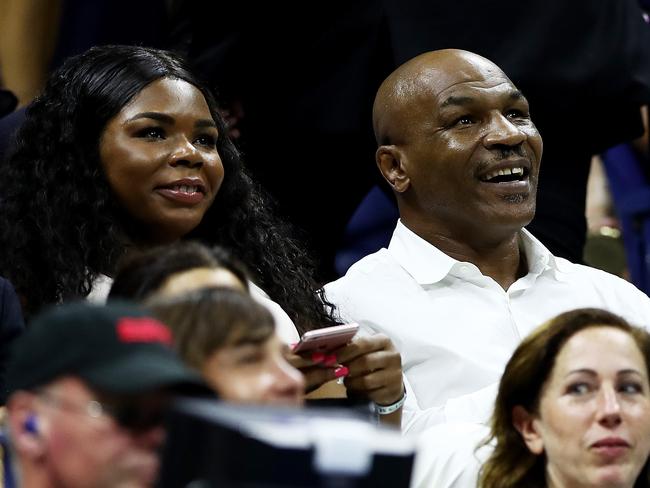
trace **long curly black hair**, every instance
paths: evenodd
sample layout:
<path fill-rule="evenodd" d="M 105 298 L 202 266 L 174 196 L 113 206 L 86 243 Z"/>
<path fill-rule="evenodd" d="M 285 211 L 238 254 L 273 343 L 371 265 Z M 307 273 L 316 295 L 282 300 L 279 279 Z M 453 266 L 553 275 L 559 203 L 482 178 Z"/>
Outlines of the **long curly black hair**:
<path fill-rule="evenodd" d="M 254 279 L 292 318 L 300 332 L 336 323 L 331 304 L 324 302 L 313 278 L 314 263 L 294 238 L 292 228 L 272 212 L 269 200 L 247 174 L 238 151 L 230 139 L 214 98 L 208 89 L 175 54 L 155 49 L 131 46 L 101 46 L 69 59 L 49 78 L 42 94 L 28 107 L 26 118 L 17 135 L 15 147 L 0 169 L 0 273 L 10 279 L 23 299 L 24 310 L 29 317 L 46 304 L 87 296 L 98 274 L 111 275 L 134 231 L 134 225 L 113 194 L 102 169 L 99 156 L 99 141 L 107 122 L 148 84 L 165 77 L 184 80 L 198 88 L 204 95 L 219 132 L 217 147 L 225 169 L 224 181 L 213 204 L 198 227 L 185 237 L 228 248 L 249 267 Z"/>

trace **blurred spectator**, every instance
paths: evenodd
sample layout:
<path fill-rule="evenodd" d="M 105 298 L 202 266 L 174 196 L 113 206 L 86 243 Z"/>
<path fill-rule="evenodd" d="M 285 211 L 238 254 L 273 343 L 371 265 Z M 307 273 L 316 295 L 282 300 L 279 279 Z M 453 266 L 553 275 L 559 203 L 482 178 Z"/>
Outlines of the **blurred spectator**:
<path fill-rule="evenodd" d="M 203 375 L 224 400 L 241 403 L 274 404 L 298 406 L 303 403 L 305 383 L 301 373 L 287 362 L 285 355 L 288 346 L 280 341 L 276 333 L 273 318 L 267 310 L 241 291 L 225 288 L 205 288 L 169 297 L 159 296 L 147 301 L 147 305 L 153 314 L 169 326 L 174 334 L 174 341 L 181 358 Z"/>
<path fill-rule="evenodd" d="M 588 265 L 608 272 L 629 280 L 629 274 L 626 261 L 625 250 L 621 233 L 621 225 L 617 217 L 602 160 L 598 157 L 593 157 L 587 187 L 586 212 L 588 235 L 584 250 L 584 262 Z"/>
<path fill-rule="evenodd" d="M 114 279 L 108 297 L 110 299 L 126 299 L 142 302 L 154 295 L 173 296 L 197 289 L 215 286 L 227 286 L 249 292 L 253 298 L 266 307 L 273 315 L 279 335 L 285 343 L 298 342 L 299 335 L 292 321 L 282 309 L 251 281 L 242 263 L 238 262 L 228 251 L 219 247 L 210 248 L 197 242 L 181 242 L 170 245 L 158 247 L 140 252 L 131 253 L 118 263 Z"/>
<path fill-rule="evenodd" d="M 147 298 L 164 300 L 189 291 L 214 286 L 241 287 L 243 273 L 225 252 L 216 248 L 211 250 L 197 243 L 182 242 L 129 256 L 120 263 L 108 298 L 127 298 L 141 301 Z M 285 352 L 291 363 L 302 371 L 306 378 L 309 399 L 340 398 L 347 396 L 356 397 L 360 402 L 371 400 L 389 405 L 396 394 L 398 400 L 404 396 L 402 381 L 400 356 L 391 342 L 384 336 L 357 338 L 350 344 L 331 351 L 327 355 L 307 353 L 302 356 Z M 253 298 L 271 311 L 276 322 L 277 333 L 285 344 L 298 341 L 296 331 L 284 313 L 273 303 L 264 298 L 252 283 L 248 282 Z M 401 408 L 381 417 L 382 422 L 394 425 L 400 425 Z M 350 377 L 345 381 L 346 388 L 332 380 L 350 373 Z M 200 323 L 193 326 L 191 320 L 185 328 L 201 327 Z M 184 308 L 199 307 L 195 303 Z M 191 347 L 206 347 L 199 343 Z M 218 334 L 220 330 L 213 330 L 211 334 Z"/>
<path fill-rule="evenodd" d="M 4 487 L 40 487 L 119 486 L 145 487 L 154 485 L 158 470 L 158 451 L 164 440 L 164 410 L 175 394 L 204 395 L 209 391 L 195 374 L 184 367 L 171 349 L 171 332 L 166 327 L 137 308 L 125 304 L 100 307 L 82 303 L 63 306 L 40 315 L 14 345 L 8 374 L 7 429 L 4 433 L 5 461 L 9 452 L 14 459 L 4 465 Z"/>

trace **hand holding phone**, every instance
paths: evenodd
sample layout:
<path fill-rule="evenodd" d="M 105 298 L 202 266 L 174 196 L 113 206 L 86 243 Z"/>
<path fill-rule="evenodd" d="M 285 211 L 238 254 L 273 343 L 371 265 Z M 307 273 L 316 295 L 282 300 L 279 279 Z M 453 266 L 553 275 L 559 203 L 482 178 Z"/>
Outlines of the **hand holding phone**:
<path fill-rule="evenodd" d="M 334 350 L 349 343 L 358 331 L 359 327 L 357 323 L 346 324 L 319 329 L 306 332 L 292 350 L 293 353 L 315 352 L 321 352 L 326 353 Z"/>

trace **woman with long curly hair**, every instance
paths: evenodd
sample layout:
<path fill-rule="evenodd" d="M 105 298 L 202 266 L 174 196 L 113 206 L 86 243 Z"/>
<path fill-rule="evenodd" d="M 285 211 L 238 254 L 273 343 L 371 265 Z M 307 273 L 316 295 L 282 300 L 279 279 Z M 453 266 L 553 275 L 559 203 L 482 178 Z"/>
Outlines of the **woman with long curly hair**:
<path fill-rule="evenodd" d="M 243 168 L 239 153 L 229 138 L 213 96 L 177 56 L 169 52 L 134 46 L 106 46 L 94 48 L 70 59 L 50 77 L 42 94 L 29 107 L 26 120 L 17 135 L 16 147 L 4 163 L 0 174 L 0 273 L 10 279 L 22 299 L 28 317 L 47 304 L 90 295 L 104 276 L 112 276 L 117 260 L 131 248 L 141 248 L 189 238 L 230 248 L 251 270 L 253 280 L 286 310 L 300 332 L 336 323 L 317 295 L 310 258 L 290 236 L 289 227 L 269 211 L 269 204 Z"/>
<path fill-rule="evenodd" d="M 481 469 L 479 483 L 480 488 L 525 488 L 599 487 L 638 488 L 650 486 L 650 336 L 645 330 L 630 325 L 621 317 L 600 309 L 579 309 L 561 314 L 537 329 L 520 344 L 507 365 L 501 380 L 491 425 L 491 434 L 486 443 L 494 445 L 494 450 Z"/>
<path fill-rule="evenodd" d="M 161 50 L 131 46 L 95 47 L 68 60 L 50 77 L 42 94 L 29 107 L 14 149 L 0 171 L 0 273 L 11 280 L 22 299 L 27 317 L 48 304 L 94 295 L 104 299 L 118 260 L 130 250 L 141 250 L 190 238 L 208 245 L 222 245 L 249 268 L 252 278 L 289 316 L 298 332 L 337 324 L 332 306 L 325 300 L 312 277 L 313 263 L 291 235 L 291 229 L 269 209 L 269 203 L 247 174 L 211 94 L 176 55 Z M 400 357 L 389 339 L 380 335 L 360 339 L 337 360 L 348 364 L 346 383 L 349 390 L 390 408 L 377 408 L 378 412 L 390 411 L 383 420 L 399 424 L 404 394 Z M 293 358 L 305 374 L 310 390 L 334 378 L 329 369 L 321 368 L 311 358 Z"/>

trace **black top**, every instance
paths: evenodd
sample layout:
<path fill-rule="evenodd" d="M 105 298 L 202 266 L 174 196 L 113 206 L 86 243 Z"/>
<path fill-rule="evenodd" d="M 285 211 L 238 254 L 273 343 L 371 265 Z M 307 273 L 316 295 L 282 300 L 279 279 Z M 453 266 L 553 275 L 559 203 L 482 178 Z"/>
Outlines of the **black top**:
<path fill-rule="evenodd" d="M 6 387 L 5 380 L 6 366 L 10 344 L 24 329 L 24 321 L 19 300 L 10 282 L 0 276 L 0 399 L 6 398 Z"/>

